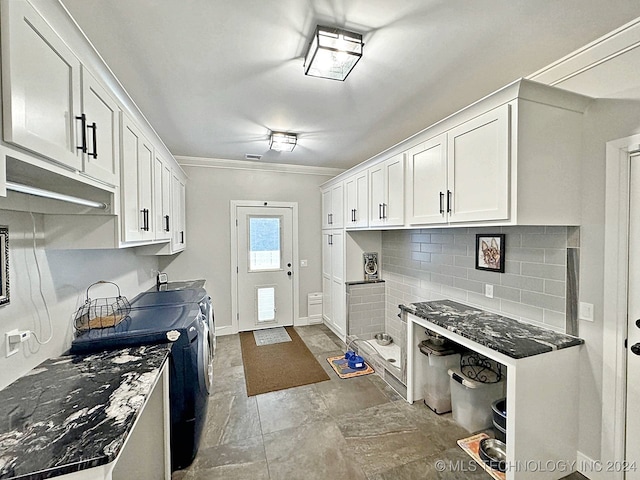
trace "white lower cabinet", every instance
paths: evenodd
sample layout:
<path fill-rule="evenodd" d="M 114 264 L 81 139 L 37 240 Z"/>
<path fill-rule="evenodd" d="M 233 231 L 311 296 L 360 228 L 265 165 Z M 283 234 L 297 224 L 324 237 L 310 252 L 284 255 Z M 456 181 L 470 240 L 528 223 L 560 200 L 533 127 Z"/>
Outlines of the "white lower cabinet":
<path fill-rule="evenodd" d="M 329 230 L 323 232 L 322 262 L 323 304 L 323 318 L 326 325 L 330 328 L 342 339 L 346 339 L 346 297 L 344 275 L 344 230 Z"/>

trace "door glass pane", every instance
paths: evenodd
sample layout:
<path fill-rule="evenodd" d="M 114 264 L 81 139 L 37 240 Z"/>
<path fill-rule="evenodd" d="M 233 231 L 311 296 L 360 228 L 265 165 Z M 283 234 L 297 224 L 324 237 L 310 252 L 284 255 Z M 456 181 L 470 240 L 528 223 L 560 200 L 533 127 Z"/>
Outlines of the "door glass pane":
<path fill-rule="evenodd" d="M 274 270 L 281 269 L 281 217 L 249 216 L 249 271 L 255 271 Z"/>
<path fill-rule="evenodd" d="M 275 287 L 257 287 L 257 302 L 258 322 L 266 322 L 275 320 Z"/>

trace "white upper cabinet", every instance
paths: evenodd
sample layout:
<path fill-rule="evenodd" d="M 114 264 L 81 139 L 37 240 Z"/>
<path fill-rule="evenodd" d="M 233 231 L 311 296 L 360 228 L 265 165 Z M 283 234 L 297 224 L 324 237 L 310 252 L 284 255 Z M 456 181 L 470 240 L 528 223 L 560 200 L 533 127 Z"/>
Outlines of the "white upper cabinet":
<path fill-rule="evenodd" d="M 155 219 L 152 207 L 153 201 L 153 176 L 154 154 L 153 146 L 143 135 L 140 130 L 127 116 L 123 114 L 122 129 L 122 167 L 121 190 L 121 206 L 122 242 L 138 242 L 154 240 L 155 232 L 154 227 Z"/>
<path fill-rule="evenodd" d="M 82 74 L 82 112 L 76 143 L 83 146 L 83 171 L 89 176 L 115 186 L 119 185 L 119 151 L 120 109 L 117 103 L 87 69 L 83 67 Z"/>
<path fill-rule="evenodd" d="M 405 153 L 394 156 L 368 169 L 369 181 L 369 227 L 384 226 L 402 226 L 404 222 L 404 175 Z"/>
<path fill-rule="evenodd" d="M 171 216 L 173 219 L 171 249 L 170 253 L 176 253 L 186 249 L 186 188 L 185 179 L 176 172 L 172 173 L 172 203 Z"/>
<path fill-rule="evenodd" d="M 75 140 L 81 114 L 81 64 L 73 53 L 29 3 L 22 1 L 3 1 L 2 6 L 2 66 L 4 139 L 78 171 L 82 170 L 82 160 Z"/>
<path fill-rule="evenodd" d="M 170 240 L 172 231 L 171 204 L 172 174 L 170 165 L 156 152 L 154 161 L 153 182 L 153 197 L 154 195 L 153 209 L 155 218 L 154 222 L 155 226 L 155 240 Z"/>
<path fill-rule="evenodd" d="M 407 173 L 407 224 L 434 224 L 504 220 L 509 219 L 509 194 L 510 190 L 509 175 L 510 156 L 509 145 L 509 105 L 504 105 L 460 125 L 409 150 Z"/>
<path fill-rule="evenodd" d="M 345 187 L 345 204 L 346 208 L 345 212 L 344 223 L 346 228 L 360 228 L 367 227 L 369 218 L 368 209 L 369 200 L 368 177 L 368 172 L 364 170 L 346 179 L 344 183 Z"/>
<path fill-rule="evenodd" d="M 447 212 L 451 223 L 472 221 L 505 220 L 509 218 L 509 167 L 510 163 L 509 140 L 509 105 L 503 105 L 457 127 L 447 132 Z"/>
<path fill-rule="evenodd" d="M 407 157 L 407 179 L 406 183 L 407 191 L 407 224 L 436 224 L 446 222 L 447 218 L 446 204 L 447 198 L 447 135 L 442 134 L 409 150 Z"/>
<path fill-rule="evenodd" d="M 344 191 L 343 184 L 339 183 L 323 191 L 322 192 L 322 229 L 335 228 L 343 228 L 344 202 Z"/>

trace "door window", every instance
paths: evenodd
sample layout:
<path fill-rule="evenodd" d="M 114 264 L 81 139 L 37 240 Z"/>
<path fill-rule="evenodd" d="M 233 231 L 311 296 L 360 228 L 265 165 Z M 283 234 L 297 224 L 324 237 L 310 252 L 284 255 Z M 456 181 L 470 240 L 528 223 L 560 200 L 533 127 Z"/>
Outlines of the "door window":
<path fill-rule="evenodd" d="M 258 323 L 274 321 L 276 317 L 275 300 L 275 287 L 271 286 L 267 287 L 256 287 L 256 295 L 258 319 Z"/>
<path fill-rule="evenodd" d="M 282 254 L 281 250 L 282 240 L 282 217 L 278 216 L 248 216 L 249 243 L 249 261 L 248 263 L 250 272 L 274 270 L 282 270 Z"/>

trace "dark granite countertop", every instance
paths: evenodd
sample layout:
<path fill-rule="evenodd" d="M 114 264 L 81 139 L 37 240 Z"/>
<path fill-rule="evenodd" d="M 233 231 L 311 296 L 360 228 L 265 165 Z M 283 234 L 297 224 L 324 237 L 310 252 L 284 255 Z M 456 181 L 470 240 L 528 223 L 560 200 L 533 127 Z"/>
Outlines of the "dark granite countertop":
<path fill-rule="evenodd" d="M 0 392 L 0 479 L 45 479 L 105 464 L 115 460 L 156 381 L 170 350 L 168 344 L 136 347 L 85 355 L 69 355 L 47 360 Z"/>
<path fill-rule="evenodd" d="M 423 302 L 399 306 L 403 311 L 408 312 L 448 330 L 514 359 L 518 359 L 583 344 L 584 340 L 537 326 L 448 300 L 441 301 Z"/>
<path fill-rule="evenodd" d="M 350 281 L 344 283 L 348 286 L 353 285 L 358 285 L 371 284 L 384 283 L 386 282 L 382 279 L 378 279 L 374 280 L 368 280 Z"/>
<path fill-rule="evenodd" d="M 165 284 L 156 285 L 147 290 L 148 292 L 163 291 L 181 290 L 188 289 L 193 289 L 204 288 L 206 280 L 202 279 L 196 279 L 198 280 L 176 281 L 172 281 Z"/>

